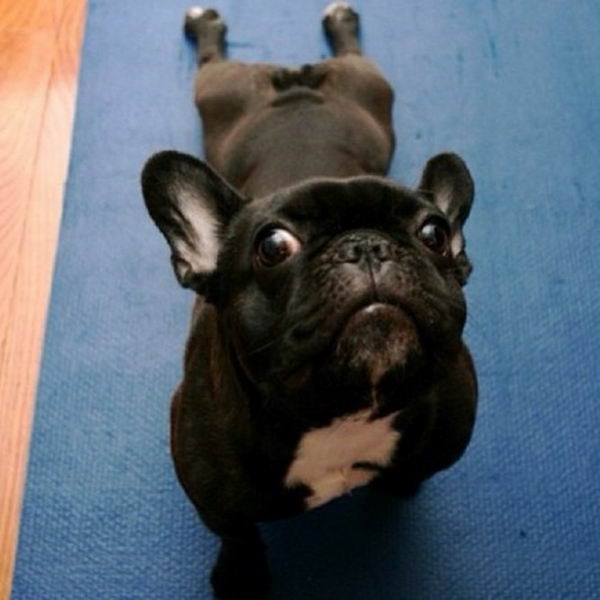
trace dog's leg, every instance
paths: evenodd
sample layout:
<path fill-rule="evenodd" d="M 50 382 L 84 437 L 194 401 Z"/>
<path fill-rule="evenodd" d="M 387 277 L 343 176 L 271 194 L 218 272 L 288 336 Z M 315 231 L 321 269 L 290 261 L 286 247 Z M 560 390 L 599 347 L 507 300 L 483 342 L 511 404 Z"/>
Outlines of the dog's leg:
<path fill-rule="evenodd" d="M 267 65 L 251 64 L 227 60 L 225 54 L 225 36 L 227 29 L 226 23 L 216 10 L 209 8 L 192 7 L 186 12 L 184 26 L 186 35 L 197 42 L 197 55 L 198 67 L 195 84 L 195 102 L 202 118 L 205 156 L 211 164 L 229 178 L 232 184 L 236 185 L 235 175 L 227 171 L 223 151 L 223 143 L 247 113 L 249 106 L 260 101 L 262 97 L 270 92 L 275 93 L 271 88 L 271 78 L 272 67 Z"/>
<path fill-rule="evenodd" d="M 358 39 L 359 25 L 359 16 L 347 2 L 334 2 L 326 8 L 323 18 L 323 24 L 327 38 L 332 48 L 334 56 L 343 56 L 349 54 L 361 54 L 360 44 Z"/>
<path fill-rule="evenodd" d="M 221 548 L 211 575 L 211 581 L 216 597 L 220 600 L 263 600 L 267 595 L 270 585 L 269 571 L 263 542 L 255 525 L 246 525 L 221 535 Z"/>
<path fill-rule="evenodd" d="M 225 23 L 216 10 L 210 8 L 206 9 L 196 6 L 188 9 L 185 16 L 184 30 L 187 35 L 197 41 L 198 61 L 199 66 L 209 62 L 215 62 L 224 60 L 225 36 L 227 28 Z"/>
<path fill-rule="evenodd" d="M 346 96 L 351 103 L 361 105 L 379 124 L 383 135 L 381 142 L 384 146 L 384 152 L 378 160 L 367 166 L 370 173 L 386 174 L 394 147 L 394 137 L 391 118 L 391 111 L 394 95 L 393 90 L 376 64 L 362 54 L 359 38 L 359 29 L 360 23 L 358 14 L 347 2 L 332 2 L 324 12 L 322 24 L 334 56 L 321 62 L 328 68 L 328 75 L 323 81 L 321 89 L 334 97 Z"/>

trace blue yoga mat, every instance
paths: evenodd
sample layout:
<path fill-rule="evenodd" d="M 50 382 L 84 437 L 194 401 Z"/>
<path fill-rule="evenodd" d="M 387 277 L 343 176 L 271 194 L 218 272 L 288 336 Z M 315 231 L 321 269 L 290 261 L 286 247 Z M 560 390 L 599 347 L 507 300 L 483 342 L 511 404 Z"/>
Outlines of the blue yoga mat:
<path fill-rule="evenodd" d="M 402 504 L 366 489 L 302 516 L 265 527 L 274 575 L 275 600 L 600 599 L 600 204 L 600 6 L 596 0 L 498 1 L 354 0 L 362 15 L 364 51 L 378 62 L 398 92 L 394 115 L 399 142 L 391 175 L 413 185 L 427 157 L 448 148 L 459 152 L 471 167 L 477 186 L 476 203 L 466 231 L 475 271 L 466 291 L 471 305 L 467 336 L 478 366 L 481 388 L 480 411 L 473 442 L 461 463 L 431 480 L 419 496 Z M 154 151 L 168 147 L 200 155 L 201 129 L 192 102 L 195 50 L 181 35 L 183 0 L 90 0 L 74 142 L 38 399 L 13 593 L 13 600 L 210 599 L 207 575 L 218 545 L 201 525 L 176 482 L 168 453 L 168 397 L 178 381 L 192 295 L 178 288 L 169 265 L 167 247 L 145 213 L 137 179 L 143 162 Z M 319 25 L 324 2 L 218 0 L 215 4 L 229 23 L 229 54 L 234 59 L 292 64 L 316 61 L 328 53 Z"/>

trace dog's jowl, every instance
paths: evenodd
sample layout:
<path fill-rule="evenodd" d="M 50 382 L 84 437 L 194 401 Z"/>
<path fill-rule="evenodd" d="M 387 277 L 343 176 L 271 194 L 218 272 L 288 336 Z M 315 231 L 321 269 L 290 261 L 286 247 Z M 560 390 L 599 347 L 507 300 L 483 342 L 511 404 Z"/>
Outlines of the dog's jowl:
<path fill-rule="evenodd" d="M 462 232 L 473 198 L 473 183 L 464 162 L 454 154 L 438 154 L 425 165 L 420 184 L 413 191 L 385 177 L 394 145 L 391 121 L 392 90 L 375 64 L 361 55 L 358 39 L 358 15 L 344 2 L 328 7 L 322 22 L 334 54 L 330 60 L 294 68 L 233 62 L 224 59 L 225 24 L 216 10 L 193 8 L 186 14 L 185 32 L 199 43 L 196 101 L 203 122 L 206 163 L 173 151 L 158 153 L 147 162 L 141 179 L 148 211 L 168 242 L 176 278 L 197 295 L 185 358 L 184 378 L 174 395 L 172 411 L 172 451 L 179 480 L 205 523 L 223 542 L 211 579 L 217 597 L 226 600 L 263 599 L 269 586 L 268 569 L 257 523 L 311 509 L 366 483 L 402 497 L 414 493 L 422 481 L 455 462 L 468 444 L 475 416 L 476 380 L 471 358 L 461 338 L 467 310 L 462 289 L 471 270 Z"/>

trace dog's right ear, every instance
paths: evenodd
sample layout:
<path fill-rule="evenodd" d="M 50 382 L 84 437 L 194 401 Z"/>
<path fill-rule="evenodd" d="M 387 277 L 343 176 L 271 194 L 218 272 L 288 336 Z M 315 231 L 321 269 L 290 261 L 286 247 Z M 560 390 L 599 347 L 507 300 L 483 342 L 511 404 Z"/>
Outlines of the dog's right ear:
<path fill-rule="evenodd" d="M 205 293 L 205 285 L 211 273 L 215 270 L 223 232 L 228 223 L 245 201 L 235 190 L 208 165 L 191 156 L 173 151 L 165 151 L 152 156 L 145 165 L 141 177 L 142 189 L 147 208 L 153 220 L 165 237 L 171 249 L 171 260 L 177 279 L 183 287 L 190 288 L 201 294 Z"/>

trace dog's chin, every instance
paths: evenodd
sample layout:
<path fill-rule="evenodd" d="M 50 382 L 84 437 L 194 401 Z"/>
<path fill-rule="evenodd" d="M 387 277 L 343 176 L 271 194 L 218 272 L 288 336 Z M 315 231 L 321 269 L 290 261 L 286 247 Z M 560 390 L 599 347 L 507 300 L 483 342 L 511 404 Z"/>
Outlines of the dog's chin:
<path fill-rule="evenodd" d="M 368 374 L 371 386 L 376 387 L 385 375 L 392 370 L 410 370 L 411 365 L 423 354 L 415 321 L 402 309 L 391 304 L 374 303 L 362 308 L 350 316 L 339 337 L 336 348 L 336 358 L 340 365 L 347 369 Z"/>

